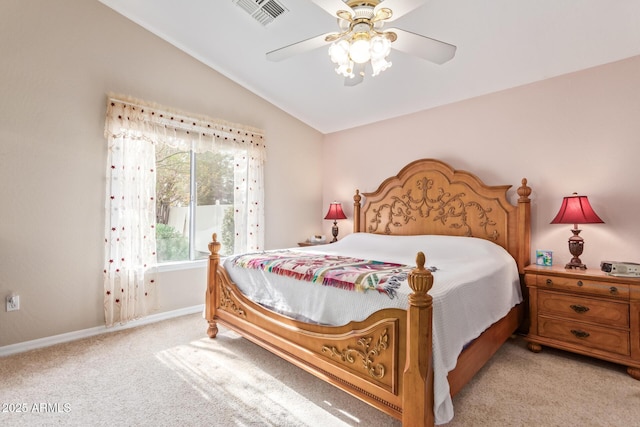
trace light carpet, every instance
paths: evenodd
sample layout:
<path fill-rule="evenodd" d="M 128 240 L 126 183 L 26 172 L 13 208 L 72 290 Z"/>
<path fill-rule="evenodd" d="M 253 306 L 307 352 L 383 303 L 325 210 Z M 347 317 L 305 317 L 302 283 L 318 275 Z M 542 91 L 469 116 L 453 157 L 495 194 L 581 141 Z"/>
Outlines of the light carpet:
<path fill-rule="evenodd" d="M 206 323 L 200 315 L 190 315 L 166 321 L 0 358 L 0 425 L 5 426 L 103 426 L 400 426 L 400 422 L 370 407 L 223 328 L 214 341 L 205 336 Z M 455 418 L 448 426 L 640 426 L 640 383 L 627 376 L 624 367 L 547 348 L 540 354 L 529 353 L 523 339 L 518 337 L 508 341 L 454 400 Z"/>

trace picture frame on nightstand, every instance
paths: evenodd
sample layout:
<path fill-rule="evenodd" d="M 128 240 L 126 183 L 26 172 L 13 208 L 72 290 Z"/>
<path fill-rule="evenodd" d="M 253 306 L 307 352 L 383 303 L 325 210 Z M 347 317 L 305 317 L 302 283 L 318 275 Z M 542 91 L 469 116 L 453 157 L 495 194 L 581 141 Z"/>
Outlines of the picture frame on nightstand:
<path fill-rule="evenodd" d="M 553 264 L 553 252 L 548 250 L 536 250 L 536 265 L 543 266 L 552 266 Z"/>

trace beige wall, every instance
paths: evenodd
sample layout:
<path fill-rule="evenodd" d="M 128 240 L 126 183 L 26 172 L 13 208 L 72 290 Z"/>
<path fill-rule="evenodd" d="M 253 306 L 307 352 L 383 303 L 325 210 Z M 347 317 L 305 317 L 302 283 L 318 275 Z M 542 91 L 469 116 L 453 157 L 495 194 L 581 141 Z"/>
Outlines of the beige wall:
<path fill-rule="evenodd" d="M 622 260 L 640 262 L 640 113 L 640 56 L 627 60 L 383 122 L 326 136 L 324 146 L 325 162 L 332 165 L 331 173 L 324 176 L 324 205 L 334 199 L 342 200 L 352 214 L 352 190 L 373 191 L 384 178 L 395 174 L 408 162 L 421 158 L 438 158 L 457 168 L 473 172 L 490 185 L 512 184 L 511 197 L 524 176 L 533 189 L 532 200 L 533 232 L 532 249 L 554 250 L 554 262 L 563 265 L 570 259 L 566 240 L 571 236 L 570 225 L 550 225 L 564 196 L 575 192 L 588 195 L 592 206 L 606 223 L 581 226 L 586 248 L 582 259 L 589 267 L 598 268 L 601 260 Z M 341 235 L 350 230 L 351 224 L 343 220 Z"/>
<path fill-rule="evenodd" d="M 103 325 L 102 272 L 106 143 L 103 134 L 106 94 L 112 92 L 133 96 L 181 110 L 261 128 L 267 132 L 268 156 L 265 174 L 266 246 L 272 248 L 290 246 L 321 228 L 322 169 L 316 160 L 321 157 L 322 135 L 215 72 L 96 1 L 3 0 L 0 4 L 0 198 L 2 205 L 0 222 L 0 346 Z M 166 272 L 159 279 L 159 297 L 160 312 L 202 304 L 205 287 L 205 268 Z M 9 292 L 17 292 L 21 298 L 21 310 L 7 313 L 3 301 Z"/>

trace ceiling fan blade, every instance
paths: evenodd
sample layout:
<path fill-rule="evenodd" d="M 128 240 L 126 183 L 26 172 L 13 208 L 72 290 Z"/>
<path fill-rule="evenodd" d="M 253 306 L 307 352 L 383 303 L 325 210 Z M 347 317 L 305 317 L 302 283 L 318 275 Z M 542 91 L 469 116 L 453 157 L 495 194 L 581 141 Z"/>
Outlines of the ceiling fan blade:
<path fill-rule="evenodd" d="M 354 72 L 353 70 L 354 77 L 346 77 L 344 83 L 345 86 L 355 86 L 363 82 L 365 73 L 365 64 L 361 64 L 355 63 L 354 66 Z"/>
<path fill-rule="evenodd" d="M 271 61 L 280 61 L 296 55 L 320 48 L 327 45 L 327 41 L 325 39 L 329 36 L 336 33 L 325 33 L 287 46 L 271 51 L 266 54 L 267 59 Z"/>
<path fill-rule="evenodd" d="M 345 10 L 349 12 L 353 16 L 354 14 L 352 9 L 345 3 L 341 0 L 310 0 L 315 4 L 324 10 L 331 15 L 335 16 L 337 11 L 341 10 Z"/>
<path fill-rule="evenodd" d="M 392 16 L 388 18 L 388 22 L 395 20 L 417 8 L 427 3 L 427 0 L 384 0 L 375 7 L 374 12 L 375 13 L 382 8 L 387 8 L 392 10 Z"/>
<path fill-rule="evenodd" d="M 408 31 L 396 28 L 390 28 L 386 31 L 396 33 L 398 39 L 392 43 L 392 48 L 408 54 L 413 55 L 438 64 L 442 64 L 448 61 L 454 57 L 457 47 L 453 45 Z"/>

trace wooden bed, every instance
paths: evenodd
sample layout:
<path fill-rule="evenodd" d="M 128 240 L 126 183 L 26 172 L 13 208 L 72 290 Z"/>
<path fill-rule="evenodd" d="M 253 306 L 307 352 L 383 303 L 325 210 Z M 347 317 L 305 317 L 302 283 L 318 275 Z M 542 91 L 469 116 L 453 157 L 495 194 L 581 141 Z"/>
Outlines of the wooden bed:
<path fill-rule="evenodd" d="M 408 277 L 412 291 L 407 310 L 386 309 L 375 312 L 367 320 L 336 327 L 304 323 L 275 313 L 247 299 L 234 284 L 220 262 L 220 244 L 214 234 L 211 242 L 205 316 L 208 323 L 208 334 L 212 339 L 218 334 L 218 322 L 303 369 L 402 421 L 403 426 L 434 426 L 433 400 L 432 343 L 432 300 L 428 292 L 433 283 L 432 273 L 425 268 L 424 254 L 417 253 L 416 267 Z M 354 199 L 354 232 L 400 235 L 434 234 L 478 237 L 490 240 L 504 247 L 515 258 L 520 275 L 530 259 L 530 190 L 525 179 L 517 190 L 517 205 L 512 205 L 506 197 L 510 186 L 487 186 L 471 173 L 456 170 L 439 160 L 423 159 L 408 164 L 396 175 L 385 180 L 375 192 L 361 194 L 357 190 Z M 519 304 L 504 317 L 488 329 L 460 354 L 457 366 L 448 376 L 452 397 L 462 388 L 518 327 L 522 321 L 524 304 Z"/>

